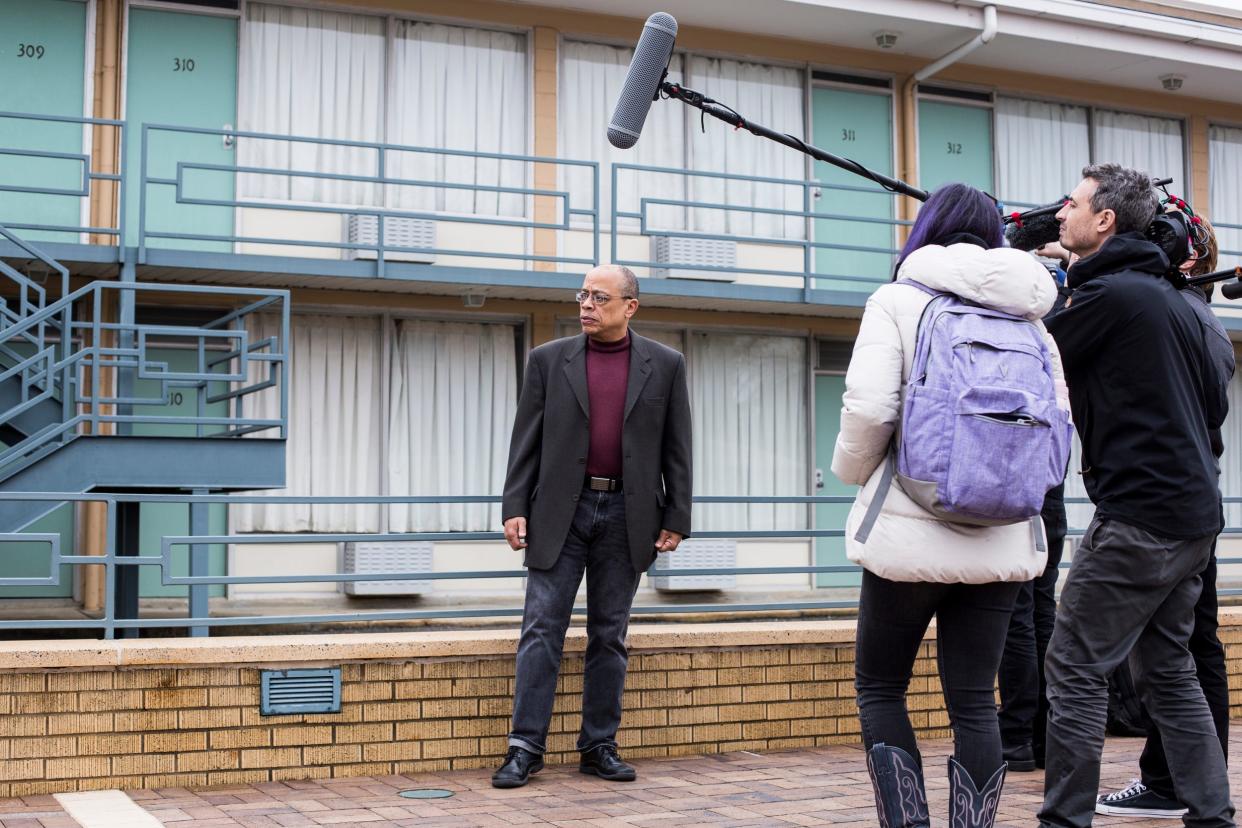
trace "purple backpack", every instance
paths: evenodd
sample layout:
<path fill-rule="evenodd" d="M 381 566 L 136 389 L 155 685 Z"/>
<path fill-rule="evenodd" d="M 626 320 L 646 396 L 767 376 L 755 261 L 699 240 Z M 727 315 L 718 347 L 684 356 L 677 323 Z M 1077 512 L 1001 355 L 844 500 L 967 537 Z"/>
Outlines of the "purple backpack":
<path fill-rule="evenodd" d="M 913 363 L 906 388 L 899 428 L 879 487 L 855 539 L 864 543 L 879 513 L 893 476 L 906 494 L 934 516 L 949 522 L 979 525 L 1002 525 L 1024 521 L 1039 515 L 1047 491 L 1063 482 L 1069 454 L 1072 428 L 1067 412 L 1058 408 L 1050 353 L 1039 327 L 1023 318 L 974 304 L 949 293 L 938 292 L 910 279 L 898 281 L 933 295 L 920 320 Z M 1035 533 L 1042 549 L 1042 531 Z"/>

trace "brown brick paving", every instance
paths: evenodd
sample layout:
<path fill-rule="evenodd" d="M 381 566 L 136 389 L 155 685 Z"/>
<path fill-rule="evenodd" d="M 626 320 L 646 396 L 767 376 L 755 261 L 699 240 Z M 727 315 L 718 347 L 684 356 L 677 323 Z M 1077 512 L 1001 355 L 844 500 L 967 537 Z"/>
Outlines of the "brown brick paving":
<path fill-rule="evenodd" d="M 340 825 L 396 826 L 403 827 L 552 825 L 567 828 L 698 826 L 835 826 L 853 828 L 875 825 L 875 813 L 861 748 L 850 744 L 762 754 L 738 752 L 699 757 L 635 760 L 640 779 L 633 783 L 612 783 L 579 774 L 573 765 L 548 766 L 525 788 L 503 791 L 491 788 L 487 769 L 393 776 L 261 783 L 196 790 L 177 788 L 129 791 L 131 797 L 166 825 L 181 828 L 311 828 Z M 0 828 L 79 828 L 50 795 L 0 800 Z M 1009 774 L 997 826 L 1032 826 L 1042 795 L 1042 773 Z M 947 807 L 947 780 L 943 772 L 952 743 L 940 739 L 923 743 L 933 826 L 944 826 Z M 1106 790 L 1122 787 L 1135 774 L 1141 739 L 1109 739 L 1101 775 Z M 434 787 L 455 791 L 449 799 L 418 801 L 399 798 L 401 789 Z M 1155 828 L 1178 824 L 1172 821 L 1098 817 L 1095 825 Z M 1233 782 L 1242 782 L 1242 748 L 1232 750 Z"/>

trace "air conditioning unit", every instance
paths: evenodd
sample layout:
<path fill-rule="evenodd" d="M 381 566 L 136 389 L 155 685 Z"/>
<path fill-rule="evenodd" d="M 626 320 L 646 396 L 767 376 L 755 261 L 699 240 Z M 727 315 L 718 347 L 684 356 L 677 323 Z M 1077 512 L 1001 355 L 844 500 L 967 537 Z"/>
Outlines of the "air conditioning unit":
<path fill-rule="evenodd" d="M 725 539 L 691 539 L 682 540 L 675 552 L 658 554 L 655 564 L 648 572 L 649 580 L 654 589 L 664 592 L 674 592 L 730 589 L 736 587 L 737 578 L 736 574 L 702 575 L 672 577 L 662 574 L 681 569 L 731 568 L 737 566 L 737 544 L 735 540 Z"/>
<path fill-rule="evenodd" d="M 670 264 L 734 268 L 737 264 L 737 245 L 734 241 L 672 236 L 656 236 L 651 238 L 651 261 L 660 264 Z M 652 267 L 651 274 L 652 278 L 667 278 L 705 280 L 727 282 L 735 281 L 737 274 L 732 272 L 711 270 L 697 270 L 684 267 L 672 268 Z"/>
<path fill-rule="evenodd" d="M 391 247 L 435 249 L 437 241 L 436 222 L 431 220 L 395 217 L 386 217 L 384 223 L 385 245 Z M 378 217 L 373 215 L 345 214 L 343 238 L 348 244 L 376 245 L 378 241 Z M 386 250 L 384 260 L 432 264 L 437 259 L 434 253 L 411 250 Z M 377 251 L 373 249 L 347 249 L 343 251 L 345 260 L 373 260 L 377 258 Z"/>
<path fill-rule="evenodd" d="M 342 574 L 392 573 L 423 573 L 432 571 L 434 543 L 429 541 L 411 542 L 407 541 L 385 542 L 344 542 L 342 556 Z M 345 594 L 360 596 L 422 595 L 434 591 L 435 580 L 408 580 L 351 581 L 344 584 Z"/>

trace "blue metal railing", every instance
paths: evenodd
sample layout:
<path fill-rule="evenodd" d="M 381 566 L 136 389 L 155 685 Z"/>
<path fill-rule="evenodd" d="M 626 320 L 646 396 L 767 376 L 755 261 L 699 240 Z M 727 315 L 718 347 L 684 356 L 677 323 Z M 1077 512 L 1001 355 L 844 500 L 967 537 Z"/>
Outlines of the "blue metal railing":
<path fill-rule="evenodd" d="M 240 131 L 143 124 L 141 134 L 141 154 L 138 261 L 144 264 L 150 239 L 278 246 L 373 253 L 377 261 L 377 275 L 384 276 L 385 261 L 408 254 L 590 266 L 599 261 L 598 163 L 547 157 L 448 149 Z M 377 224 L 375 243 L 216 233 L 152 230 L 147 208 L 155 187 L 172 188 L 177 205 L 337 215 L 373 217 Z M 235 142 L 237 151 L 277 144 L 319 147 L 374 156 L 370 174 L 335 173 L 294 167 L 199 163 L 181 159 L 175 161 L 175 177 L 151 175 L 153 136 L 160 134 L 188 136 L 215 136 Z M 588 219 L 593 242 L 591 258 L 539 254 L 527 251 L 515 252 L 389 244 L 387 230 L 393 220 L 417 219 L 529 230 L 568 231 L 575 217 Z M 483 161 L 496 162 L 498 178 L 501 165 L 522 164 L 524 179 L 534 180 L 536 167 L 583 169 L 591 173 L 592 189 L 589 208 L 571 206 L 569 190 L 428 178 L 411 178 L 389 175 L 389 170 L 409 163 L 410 155 L 419 160 L 468 159 L 472 167 Z M 185 176 L 189 172 L 222 174 L 245 189 L 264 179 L 287 180 L 290 193 L 301 180 L 370 186 L 370 197 L 355 204 L 327 203 L 325 198 L 299 201 L 289 198 L 280 203 L 256 197 L 215 198 L 189 195 Z M 496 215 L 450 214 L 442 210 L 399 209 L 385 204 L 411 192 L 422 196 L 446 192 L 494 194 L 497 198 Z M 531 217 L 538 199 L 551 199 L 558 205 L 559 221 L 541 221 Z M 499 199 L 511 195 L 524 202 L 517 216 L 501 215 Z"/>
<path fill-rule="evenodd" d="M 896 254 L 896 229 L 913 223 L 896 218 L 896 195 L 876 186 L 856 186 L 815 181 L 615 163 L 611 169 L 611 261 L 631 267 L 737 276 L 796 277 L 806 292 L 806 301 L 814 301 L 811 291 L 818 281 L 873 286 L 888 281 Z M 618 243 L 626 235 L 622 228 L 626 221 L 638 222 L 638 235 L 651 238 L 662 237 L 704 241 L 727 242 L 791 248 L 800 252 L 798 269 L 755 266 L 724 266 L 686 260 L 674 262 L 623 258 Z M 766 200 L 788 201 L 792 192 L 800 209 L 760 206 L 750 203 L 640 196 L 636 207 L 622 204 L 620 178 L 627 173 L 637 176 L 657 176 L 678 178 L 688 190 L 698 183 L 720 184 L 725 189 L 734 184 L 745 184 L 766 192 Z M 722 224 L 738 214 L 755 218 L 764 217 L 786 224 L 792 219 L 796 229 L 792 234 L 717 233 L 684 229 L 699 224 Z M 846 194 L 854 199 L 882 198 L 889 203 L 889 217 L 860 215 L 852 212 L 814 209 L 824 192 Z M 859 268 L 872 273 L 834 273 L 819 265 L 816 254 L 821 251 L 842 254 L 867 254 L 873 258 Z M 862 228 L 887 227 L 886 240 L 871 244 L 850 243 L 849 236 Z M 680 214 L 681 229 L 657 226 L 651 215 L 656 208 Z M 818 222 L 833 222 L 844 226 L 826 228 Z"/>
<path fill-rule="evenodd" d="M 116 131 L 118 152 L 115 161 L 117 173 L 93 172 L 90 154 L 83 152 L 60 152 L 41 147 L 0 146 L 0 158 L 20 158 L 25 161 L 74 162 L 80 165 L 80 185 L 76 187 L 33 186 L 9 183 L 0 177 L 0 191 L 42 197 L 47 203 L 72 205 L 81 217 L 93 195 L 92 184 L 96 182 L 113 182 L 116 186 L 116 222 L 106 226 L 94 226 L 87 223 L 32 223 L 27 217 L 16 214 L 0 215 L 0 221 L 11 231 L 100 235 L 112 239 L 117 248 L 118 261 L 124 261 L 125 211 L 125 163 L 128 131 L 125 122 L 121 120 L 35 114 L 0 111 L 0 126 L 34 125 L 32 132 L 39 132 L 38 126 L 59 125 L 77 127 L 84 132 L 88 128 Z M 79 148 L 84 148 L 85 137 L 77 141 Z"/>
<path fill-rule="evenodd" d="M 237 545 L 240 560 L 247 545 L 300 544 L 395 541 L 470 542 L 503 540 L 502 532 L 480 531 L 360 533 L 255 533 L 163 535 L 157 549 L 117 549 L 114 531 L 119 507 L 125 504 L 307 505 L 350 504 L 494 504 L 502 499 L 496 496 L 281 497 L 236 495 L 176 495 L 44 493 L 5 493 L 15 500 L 66 502 L 100 502 L 107 508 L 107 542 L 103 555 L 74 555 L 61 548 L 59 535 L 46 533 L 0 534 L 0 544 L 19 542 L 47 543 L 50 552 L 48 577 L 0 578 L 0 586 L 59 586 L 61 566 L 104 566 L 105 575 L 104 605 L 98 617 L 0 619 L 0 630 L 100 630 L 107 639 L 124 630 L 277 626 L 361 622 L 396 622 L 434 619 L 451 620 L 522 615 L 521 606 L 448 606 L 426 609 L 324 612 L 309 601 L 307 613 L 275 615 L 213 615 L 131 618 L 118 617 L 114 592 L 120 571 L 127 567 L 152 567 L 160 572 L 160 584 L 201 589 L 214 585 L 334 583 L 410 580 L 425 581 L 479 580 L 526 577 L 523 569 L 377 572 L 288 573 L 277 575 L 174 575 L 178 551 L 211 544 Z M 857 594 L 842 599 L 772 600 L 745 602 L 643 604 L 633 608 L 636 615 L 667 615 L 713 613 L 757 613 L 856 609 Z M 861 569 L 853 564 L 834 565 L 661 568 L 650 573 L 669 578 L 720 575 L 860 574 Z M 839 538 L 845 534 L 842 528 L 695 532 L 695 538 L 726 538 L 740 540 Z M 695 497 L 695 504 L 850 504 L 852 496 L 727 497 Z M 1242 537 L 1242 527 L 1228 527 L 1221 536 Z M 1218 588 L 1220 595 L 1242 595 L 1242 588 Z M 1242 564 L 1242 558 L 1219 558 L 1220 565 Z M 1068 536 L 1081 536 L 1084 529 L 1071 527 Z M 1242 503 L 1242 497 L 1228 497 L 1226 503 Z M 1068 504 L 1087 503 L 1084 499 L 1067 499 Z"/>
<path fill-rule="evenodd" d="M 274 429 L 283 440 L 288 423 L 288 358 L 289 306 L 287 290 L 186 285 L 162 285 L 96 281 L 13 320 L 0 329 L 0 353 L 18 361 L 0 375 L 0 382 L 21 375 L 19 401 L 0 413 L 0 426 L 11 423 L 45 399 L 59 398 L 60 415 L 0 451 L 0 477 L 12 467 L 19 466 L 48 445 L 64 445 L 84 433 L 100 434 L 102 423 L 193 426 L 195 437 L 229 437 Z M 185 297 L 208 298 L 226 305 L 244 304 L 201 326 L 109 322 L 104 319 L 108 293 L 136 295 L 145 294 L 164 300 Z M 186 416 L 122 413 L 134 405 L 166 406 L 177 387 L 197 391 L 197 412 Z M 165 362 L 152 359 L 151 350 L 172 338 L 193 350 L 197 370 L 173 372 Z M 244 402 L 271 388 L 279 395 L 279 416 L 258 418 L 245 415 Z M 103 391 L 125 374 L 157 383 L 155 394 L 122 396 Z M 252 338 L 247 327 L 259 313 L 279 315 L 279 334 Z M 208 416 L 205 406 L 222 402 L 231 406 L 225 416 Z M 127 347 L 109 344 L 126 334 L 135 344 Z M 14 345 L 32 349 L 35 355 L 22 359 Z M 251 366 L 258 366 L 257 377 L 251 377 Z M 89 372 L 89 388 L 82 387 Z"/>

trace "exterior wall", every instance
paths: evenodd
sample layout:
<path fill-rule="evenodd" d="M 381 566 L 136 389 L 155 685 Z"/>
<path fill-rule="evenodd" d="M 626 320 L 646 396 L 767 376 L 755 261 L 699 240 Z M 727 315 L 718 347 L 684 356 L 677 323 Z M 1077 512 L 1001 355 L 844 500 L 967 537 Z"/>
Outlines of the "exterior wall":
<path fill-rule="evenodd" d="M 191 787 L 261 781 L 421 772 L 491 766 L 505 750 L 513 689 L 515 632 L 445 633 L 109 642 L 9 642 L 0 653 L 0 797 L 100 788 Z M 628 758 L 774 750 L 860 740 L 853 690 L 853 621 L 631 627 L 631 655 L 620 746 Z M 259 670 L 342 664 L 342 711 L 337 715 L 259 716 Z M 570 633 L 552 720 L 550 760 L 574 761 L 585 639 L 580 629 Z M 920 736 L 941 737 L 949 731 L 936 671 L 933 639 L 921 646 L 908 699 L 912 720 Z M 1234 715 L 1242 715 L 1242 609 L 1221 611 Z"/>

